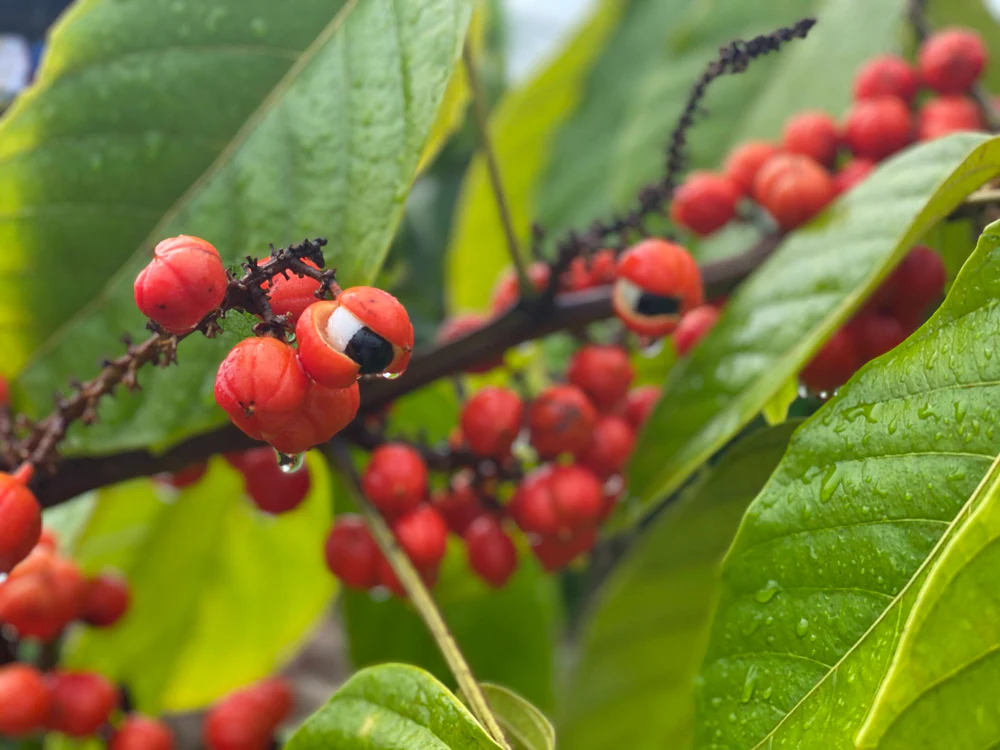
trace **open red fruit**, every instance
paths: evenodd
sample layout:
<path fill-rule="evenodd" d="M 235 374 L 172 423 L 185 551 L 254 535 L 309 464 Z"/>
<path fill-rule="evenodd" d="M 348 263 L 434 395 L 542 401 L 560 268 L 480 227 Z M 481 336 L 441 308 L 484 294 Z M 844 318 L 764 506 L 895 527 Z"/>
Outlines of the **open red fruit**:
<path fill-rule="evenodd" d="M 511 538 L 503 528 L 499 520 L 492 516 L 486 515 L 478 518 L 468 527 L 463 536 L 467 551 L 469 567 L 494 588 L 502 588 L 517 568 L 517 550 Z"/>
<path fill-rule="evenodd" d="M 680 245 L 660 239 L 647 239 L 631 247 L 619 258 L 618 277 L 613 289 L 612 302 L 616 314 L 630 330 L 646 336 L 659 337 L 667 335 L 675 329 L 681 315 L 703 302 L 703 289 L 700 270 L 688 251 Z"/>
<path fill-rule="evenodd" d="M 87 580 L 83 590 L 83 602 L 80 616 L 86 623 L 99 627 L 110 627 L 123 617 L 129 608 L 131 596 L 127 580 L 123 576 L 107 573 L 103 573 Z"/>
<path fill-rule="evenodd" d="M 523 412 L 523 404 L 519 395 L 510 389 L 489 386 L 479 390 L 464 404 L 460 417 L 461 429 L 466 442 L 471 450 L 479 457 L 500 459 L 507 456 L 515 439 L 520 431 Z"/>
<path fill-rule="evenodd" d="M 362 488 L 367 498 L 384 514 L 391 517 L 397 517 L 417 507 L 426 498 L 428 485 L 427 466 L 422 456 L 414 448 L 402 443 L 386 443 L 375 449 L 362 477 Z"/>
<path fill-rule="evenodd" d="M 595 408 L 582 390 L 572 385 L 556 385 L 548 388 L 538 395 L 530 405 L 528 416 L 531 443 L 542 458 L 553 458 L 564 452 L 574 452 L 582 449 L 588 444 L 597 416 Z"/>
<path fill-rule="evenodd" d="M 51 708 L 51 698 L 48 686 L 40 672 L 32 666 L 17 662 L 0 666 L 0 737 L 18 737 L 43 729 L 48 719 Z"/>
<path fill-rule="evenodd" d="M 107 722 L 111 712 L 117 707 L 120 698 L 118 689 L 103 676 L 88 672 L 64 672 L 60 671 L 49 674 L 49 684 L 52 702 L 52 708 L 47 725 L 49 729 L 78 738 L 83 738 L 93 735 Z"/>
<path fill-rule="evenodd" d="M 115 733 L 109 746 L 109 750 L 174 750 L 175 746 L 173 734 L 167 725 L 155 719 L 132 713 L 121 725 Z"/>
<path fill-rule="evenodd" d="M 294 326 L 304 310 L 317 301 L 316 293 L 320 288 L 320 282 L 310 277 L 298 275 L 291 271 L 287 271 L 287 278 L 282 274 L 275 276 L 271 281 L 261 284 L 261 288 L 269 293 L 269 300 L 272 312 L 277 315 L 283 315 L 289 325 Z M 320 270 L 318 266 L 307 258 L 302 261 L 313 269 Z M 259 260 L 258 265 L 265 266 L 272 261 L 271 257 Z"/>
<path fill-rule="evenodd" d="M 328 569 L 347 587 L 360 590 L 367 590 L 378 584 L 378 563 L 381 553 L 363 519 L 358 514 L 342 514 L 337 517 L 325 543 L 324 554 Z"/>
<path fill-rule="evenodd" d="M 615 405 L 625 396 L 634 377 L 634 371 L 627 351 L 619 346 L 591 344 L 579 349 L 571 359 L 567 371 L 567 380 L 583 391 L 598 409 L 605 410 Z"/>
<path fill-rule="evenodd" d="M 21 476 L 0 472 L 0 573 L 8 573 L 27 556 L 38 542 L 42 531 L 41 509 L 34 495 L 26 486 Z"/>

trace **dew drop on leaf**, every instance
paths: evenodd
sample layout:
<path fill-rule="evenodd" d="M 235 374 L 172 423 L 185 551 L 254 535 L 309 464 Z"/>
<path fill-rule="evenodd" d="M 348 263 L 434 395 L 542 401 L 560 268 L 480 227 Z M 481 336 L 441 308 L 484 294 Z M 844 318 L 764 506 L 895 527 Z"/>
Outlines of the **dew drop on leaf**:
<path fill-rule="evenodd" d="M 764 587 L 755 593 L 755 599 L 760 603 L 766 603 L 771 601 L 777 593 L 780 587 L 776 580 L 769 580 Z"/>
<path fill-rule="evenodd" d="M 742 690 L 741 698 L 741 702 L 745 704 L 749 702 L 753 696 L 758 676 L 758 669 L 757 665 L 751 665 L 747 672 Z"/>
<path fill-rule="evenodd" d="M 795 628 L 796 635 L 801 638 L 807 634 L 809 627 L 809 621 L 803 617 L 797 624 Z"/>

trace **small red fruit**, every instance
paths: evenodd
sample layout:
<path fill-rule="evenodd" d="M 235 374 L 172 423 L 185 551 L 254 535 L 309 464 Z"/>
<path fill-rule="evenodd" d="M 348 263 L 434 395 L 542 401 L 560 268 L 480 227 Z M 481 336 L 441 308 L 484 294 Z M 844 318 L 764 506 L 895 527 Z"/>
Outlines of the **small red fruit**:
<path fill-rule="evenodd" d="M 269 301 L 273 313 L 277 315 L 283 315 L 289 325 L 294 326 L 304 310 L 318 300 L 316 293 L 320 288 L 320 282 L 310 277 L 298 275 L 291 271 L 287 271 L 287 278 L 282 274 L 275 276 L 271 281 L 261 284 L 262 289 L 269 292 Z M 319 266 L 306 258 L 303 263 L 319 271 Z M 271 258 L 265 258 L 257 263 L 261 266 L 266 266 L 271 262 Z"/>
<path fill-rule="evenodd" d="M 135 301 L 142 313 L 169 332 L 179 334 L 189 332 L 211 311 L 220 305 L 225 295 L 228 281 L 225 269 L 217 251 L 211 244 L 200 238 L 183 235 L 161 241 L 154 250 L 154 258 L 139 274 L 134 283 Z"/>
<path fill-rule="evenodd" d="M 190 486 L 196 483 L 207 473 L 208 467 L 208 462 L 202 462 L 188 466 L 176 472 L 160 474 L 154 476 L 154 480 L 161 484 L 169 486 L 179 490 Z"/>
<path fill-rule="evenodd" d="M 895 348 L 906 339 L 907 333 L 903 326 L 896 318 L 887 315 L 869 314 L 856 316 L 849 324 L 854 342 L 862 363 L 876 358 Z"/>
<path fill-rule="evenodd" d="M 498 280 L 492 294 L 491 309 L 495 316 L 505 312 L 516 304 L 520 298 L 519 282 L 515 270 L 511 268 L 506 270 Z M 541 262 L 531 263 L 527 270 L 528 279 L 535 291 L 540 293 L 548 286 L 551 270 L 547 264 Z"/>
<path fill-rule="evenodd" d="M 708 235 L 723 227 L 735 216 L 736 205 L 740 197 L 739 189 L 727 176 L 706 172 L 694 172 L 678 187 L 673 198 L 670 209 L 670 217 L 676 223 L 700 235 Z"/>
<path fill-rule="evenodd" d="M 0 737 L 16 737 L 32 733 L 43 728 L 48 719 L 51 708 L 51 698 L 48 686 L 42 675 L 32 666 L 17 662 L 0 667 Z"/>
<path fill-rule="evenodd" d="M 428 483 L 427 466 L 420 453 L 410 446 L 400 443 L 388 443 L 378 447 L 372 452 L 371 459 L 362 477 L 362 488 L 367 498 L 384 514 L 391 517 L 397 517 L 416 508 L 426 498 Z"/>
<path fill-rule="evenodd" d="M 42 529 L 41 509 L 34 495 L 25 485 L 20 476 L 0 472 L 0 573 L 8 573 L 27 556 L 39 541 Z"/>
<path fill-rule="evenodd" d="M 338 516 L 325 543 L 324 551 L 327 567 L 345 586 L 360 590 L 367 590 L 378 584 L 378 562 L 381 556 L 380 550 L 362 518 L 355 514 L 343 514 Z"/>
<path fill-rule="evenodd" d="M 625 408 L 625 417 L 636 431 L 643 427 L 660 397 L 661 391 L 660 386 L 648 385 L 633 389 L 626 395 Z"/>
<path fill-rule="evenodd" d="M 957 28 L 941 30 L 927 38 L 920 47 L 918 58 L 918 65 L 921 79 L 924 84 L 940 94 L 955 94 L 968 91 L 977 80 L 984 69 L 987 59 L 987 51 L 980 36 L 973 31 Z"/>
<path fill-rule="evenodd" d="M 578 462 L 595 473 L 600 478 L 605 479 L 621 471 L 627 463 L 635 444 L 635 431 L 625 418 L 612 415 L 602 415 L 598 420 L 594 428 L 590 444 L 575 456 Z"/>
<path fill-rule="evenodd" d="M 681 315 L 702 303 L 703 293 L 701 275 L 697 265 L 687 250 L 679 245 L 660 239 L 647 239 L 630 248 L 619 258 L 618 277 L 613 289 L 612 302 L 616 314 L 629 329 L 643 335 L 656 337 L 665 336 L 675 329 Z"/>
<path fill-rule="evenodd" d="M 271 678 L 231 693 L 218 702 L 207 714 L 202 735 L 209 750 L 265 750 L 270 744 L 274 731 L 290 712 L 293 704 L 293 696 L 290 686 L 282 678 Z"/>
<path fill-rule="evenodd" d="M 245 451 L 241 470 L 245 477 L 247 493 L 258 509 L 268 514 L 280 514 L 293 510 L 301 504 L 308 494 L 311 484 L 309 470 L 306 465 L 294 472 L 286 473 L 279 465 L 274 451 L 268 446 Z"/>
<path fill-rule="evenodd" d="M 869 60 L 859 71 L 854 82 L 854 98 L 858 100 L 889 96 L 896 97 L 908 103 L 912 101 L 919 87 L 919 82 L 915 69 L 905 60 L 895 55 L 879 55 Z"/>
<path fill-rule="evenodd" d="M 690 311 L 683 316 L 673 335 L 675 350 L 679 356 L 686 356 L 711 329 L 715 324 L 720 314 L 718 309 L 712 305 L 702 305 Z"/>
<path fill-rule="evenodd" d="M 801 380 L 813 391 L 819 393 L 832 391 L 845 383 L 863 363 L 850 329 L 845 327 L 838 330 L 817 353 L 801 372 Z"/>
<path fill-rule="evenodd" d="M 99 674 L 85 672 L 52 672 L 49 677 L 49 685 L 52 701 L 51 713 L 47 725 L 49 729 L 67 734 L 72 737 L 81 738 L 93 735 L 106 723 L 112 710 L 118 705 L 120 698 L 118 690 L 113 684 Z"/>
<path fill-rule="evenodd" d="M 554 508 L 559 520 L 561 529 L 575 530 L 595 524 L 603 505 L 603 492 L 601 483 L 592 470 L 579 465 L 573 464 L 554 468 L 548 480 Z"/>
<path fill-rule="evenodd" d="M 739 189 L 743 195 L 750 195 L 757 173 L 764 164 L 781 151 L 778 147 L 763 141 L 748 141 L 735 148 L 728 156 L 725 165 L 725 172 Z"/>
<path fill-rule="evenodd" d="M 753 190 L 753 196 L 761 206 L 767 210 L 785 232 L 805 223 L 825 208 L 835 196 L 835 187 L 828 171 L 807 156 L 781 153 L 769 160 L 758 173 Z"/>
<path fill-rule="evenodd" d="M 445 320 L 438 329 L 436 339 L 438 343 L 446 344 L 465 337 L 479 330 L 488 322 L 488 318 L 474 313 L 468 313 L 455 316 Z M 503 357 L 501 355 L 467 368 L 468 373 L 485 373 L 503 364 Z"/>
<path fill-rule="evenodd" d="M 928 100 L 921 109 L 918 115 L 918 138 L 923 141 L 932 140 L 956 132 L 985 130 L 985 125 L 980 108 L 974 100 L 961 95 L 935 97 Z"/>
<path fill-rule="evenodd" d="M 302 453 L 329 440 L 348 425 L 356 416 L 360 403 L 360 391 L 356 381 L 346 388 L 328 388 L 310 380 L 301 411 L 280 430 L 265 430 L 261 437 L 278 451 L 290 455 Z"/>
<path fill-rule="evenodd" d="M 393 523 L 393 530 L 399 545 L 418 569 L 426 569 L 437 566 L 445 556 L 448 528 L 446 523 L 438 511 L 429 505 L 422 505 L 400 517 Z"/>
<path fill-rule="evenodd" d="M 122 724 L 115 733 L 109 746 L 109 750 L 174 750 L 175 746 L 173 734 L 167 725 L 160 721 L 133 713 Z"/>
<path fill-rule="evenodd" d="M 469 567 L 494 588 L 502 588 L 517 568 L 517 550 L 512 540 L 496 518 L 488 515 L 476 519 L 469 527 L 463 536 L 467 549 Z"/>
<path fill-rule="evenodd" d="M 564 452 L 574 452 L 582 449 L 588 444 L 597 416 L 594 407 L 582 390 L 572 385 L 557 385 L 550 387 L 537 396 L 530 406 L 528 417 L 531 443 L 542 458 L 553 458 Z"/>
<path fill-rule="evenodd" d="M 923 312 L 933 303 L 939 300 L 943 295 L 946 282 L 946 269 L 940 256 L 927 246 L 914 246 L 889 278 L 895 292 L 888 305 L 889 311 L 906 326 L 914 326 Z"/>
<path fill-rule="evenodd" d="M 615 252 L 610 249 L 602 249 L 595 253 L 589 260 L 589 270 L 591 286 L 597 287 L 612 284 L 617 277 L 617 260 Z"/>
<path fill-rule="evenodd" d="M 309 379 L 299 365 L 295 350 L 283 341 L 267 337 L 245 339 L 235 346 L 220 365 L 215 381 L 215 400 L 238 428 L 251 437 L 260 440 L 265 432 L 272 432 L 284 428 L 291 419 L 298 417 L 309 386 Z"/>
<path fill-rule="evenodd" d="M 834 176 L 834 184 L 837 195 L 843 194 L 859 183 L 866 179 L 875 166 L 875 162 L 867 159 L 859 158 L 853 158 L 840 169 Z"/>
<path fill-rule="evenodd" d="M 605 410 L 611 408 L 625 396 L 634 377 L 634 371 L 627 352 L 620 346 L 591 344 L 583 347 L 575 353 L 568 366 L 567 377 L 570 383 L 584 392 L 598 409 Z"/>
<path fill-rule="evenodd" d="M 434 492 L 431 499 L 432 505 L 443 517 L 450 531 L 458 535 L 462 535 L 471 523 L 486 511 L 480 500 L 469 474 L 461 472 L 452 477 L 449 490 Z"/>
<path fill-rule="evenodd" d="M 784 129 L 782 147 L 789 153 L 806 155 L 825 167 L 833 167 L 840 145 L 841 137 L 837 123 L 834 118 L 824 112 L 810 111 L 796 115 L 787 122 Z"/>
<path fill-rule="evenodd" d="M 10 577 L 0 585 L 0 621 L 5 622 L 22 637 L 33 637 L 48 642 L 57 637 L 71 621 L 79 615 L 82 607 L 85 583 L 77 568 L 71 561 L 58 557 L 40 547 L 11 572 Z"/>
<path fill-rule="evenodd" d="M 481 457 L 500 459 L 509 455 L 511 447 L 521 428 L 523 405 L 520 397 L 510 389 L 488 386 L 475 393 L 464 405 L 460 417 L 460 424 L 465 440 L 472 452 Z"/>
<path fill-rule="evenodd" d="M 118 575 L 104 573 L 87 580 L 83 592 L 83 602 L 80 616 L 86 623 L 99 627 L 110 627 L 120 620 L 128 610 L 130 602 L 130 590 L 127 580 Z"/>
<path fill-rule="evenodd" d="M 592 528 L 587 528 L 569 537 L 548 536 L 540 538 L 532 542 L 532 549 L 546 571 L 552 572 L 562 569 L 582 554 L 592 549 L 596 542 L 596 531 Z"/>
<path fill-rule="evenodd" d="M 9 384 L 6 378 L 0 376 L 0 407 L 4 407 L 9 406 Z"/>
<path fill-rule="evenodd" d="M 906 103 L 897 97 L 883 96 L 857 101 L 847 115 L 844 131 L 847 144 L 855 156 L 872 160 L 877 162 L 897 152 L 913 141 L 914 127 L 913 118 Z"/>
<path fill-rule="evenodd" d="M 549 480 L 553 471 L 549 465 L 543 465 L 524 477 L 507 507 L 507 511 L 516 524 L 526 533 L 546 535 L 556 534 L 560 528 L 560 521 L 554 507 Z"/>

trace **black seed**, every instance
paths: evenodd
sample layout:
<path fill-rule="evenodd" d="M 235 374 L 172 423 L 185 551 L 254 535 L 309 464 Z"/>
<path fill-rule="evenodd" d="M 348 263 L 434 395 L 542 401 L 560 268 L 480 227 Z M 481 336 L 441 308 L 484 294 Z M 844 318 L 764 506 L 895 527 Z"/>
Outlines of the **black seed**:
<path fill-rule="evenodd" d="M 672 297 L 655 295 L 650 293 L 642 293 L 635 308 L 637 313 L 646 316 L 675 315 L 679 313 L 681 305 L 680 300 Z"/>
<path fill-rule="evenodd" d="M 345 354 L 358 364 L 360 374 L 374 374 L 383 372 L 390 364 L 394 357 L 394 351 L 392 345 L 383 338 L 366 327 L 363 327 L 356 332 L 345 349 Z"/>

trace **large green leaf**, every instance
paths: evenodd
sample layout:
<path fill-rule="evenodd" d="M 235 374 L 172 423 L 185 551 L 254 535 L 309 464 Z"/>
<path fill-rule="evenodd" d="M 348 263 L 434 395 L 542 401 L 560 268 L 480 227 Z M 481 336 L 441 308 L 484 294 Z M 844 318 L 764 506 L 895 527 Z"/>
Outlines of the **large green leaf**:
<path fill-rule="evenodd" d="M 496 750 L 500 748 L 457 698 L 431 675 L 413 666 L 388 664 L 362 670 L 350 678 L 326 704 L 305 721 L 286 744 L 287 750 L 402 750 Z"/>
<path fill-rule="evenodd" d="M 552 577 L 543 573 L 528 551 L 522 551 L 519 570 L 501 590 L 491 589 L 471 573 L 463 551 L 455 544 L 449 551 L 433 594 L 444 617 L 477 678 L 503 684 L 523 695 L 543 710 L 552 704 L 555 632 L 559 611 L 556 583 Z M 427 669 L 447 683 L 452 684 L 450 673 L 425 625 L 410 605 L 395 598 L 377 602 L 366 593 L 345 591 L 342 600 L 351 660 L 358 667 L 388 661 L 404 661 Z"/>
<path fill-rule="evenodd" d="M 89 0 L 70 13 L 56 32 L 40 85 L 19 103 L 0 131 L 0 157 L 7 161 L 0 184 L 12 218 L 0 228 L 5 248 L 0 304 L 5 369 L 15 369 L 37 342 L 52 333 L 21 378 L 30 412 L 41 412 L 70 376 L 87 376 L 99 355 L 115 352 L 120 332 L 142 333 L 143 321 L 132 300 L 132 280 L 146 260 L 153 241 L 182 231 L 212 239 L 229 262 L 305 236 L 329 236 L 328 258 L 346 285 L 370 281 L 381 265 L 465 35 L 473 0 L 297 2 L 294 11 L 267 0 L 211 0 L 196 4 L 151 0 L 123 3 Z M 76 436 L 69 450 L 98 452 L 171 441 L 225 419 L 211 401 L 212 377 L 229 341 L 196 341 L 183 345 L 180 368 L 142 374 L 144 392 L 103 407 L 101 425 Z"/>
<path fill-rule="evenodd" d="M 323 563 L 322 546 L 331 521 L 330 484 L 325 464 L 310 457 L 308 466 L 313 486 L 301 507 L 279 517 L 268 517 L 256 510 L 242 492 L 242 477 L 223 460 L 215 460 L 205 478 L 174 497 L 147 481 L 130 482 L 103 491 L 90 521 L 76 548 L 76 557 L 88 571 L 114 566 L 127 574 L 133 593 L 132 607 L 121 623 L 108 630 L 87 629 L 70 647 L 65 659 L 70 666 L 91 668 L 128 684 L 140 710 L 155 712 L 200 708 L 228 691 L 271 673 L 290 657 L 329 602 L 335 586 Z"/>
<path fill-rule="evenodd" d="M 757 432 L 742 441 L 685 494 L 679 502 L 654 521 L 611 575 L 584 624 L 578 660 L 565 678 L 559 729 L 562 750 L 602 750 L 613 747 L 634 750 L 686 749 L 693 743 L 694 683 L 707 643 L 708 629 L 720 582 L 720 564 L 746 508 L 780 460 L 795 425 L 786 424 Z"/>
<path fill-rule="evenodd" d="M 1000 227 L 994 225 L 985 234 L 939 311 L 904 344 L 862 368 L 841 391 L 794 434 L 784 459 L 748 511 L 724 565 L 722 594 L 700 679 L 697 748 L 851 748 L 889 664 L 928 566 L 926 561 L 975 491 L 1000 447 L 1000 416 L 994 406 L 1000 393 L 1000 356 L 994 356 L 1000 321 Z"/>
<path fill-rule="evenodd" d="M 1000 172 L 1000 140 L 987 140 L 981 135 L 960 134 L 909 150 L 882 165 L 869 179 L 841 198 L 811 224 L 795 232 L 738 290 L 728 303 L 717 325 L 693 352 L 669 373 L 662 396 L 640 439 L 629 470 L 631 490 L 640 501 L 630 507 L 633 512 L 642 513 L 654 499 L 677 488 L 705 460 L 755 416 L 836 329 L 856 310 L 913 243 L 954 209 L 974 189 Z"/>
<path fill-rule="evenodd" d="M 480 686 L 506 737 L 512 745 L 513 750 L 556 750 L 556 737 L 554 728 L 544 714 L 518 694 L 504 687 L 490 683 L 485 683 Z"/>

